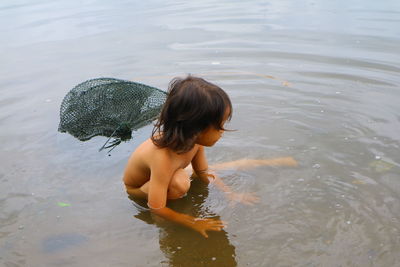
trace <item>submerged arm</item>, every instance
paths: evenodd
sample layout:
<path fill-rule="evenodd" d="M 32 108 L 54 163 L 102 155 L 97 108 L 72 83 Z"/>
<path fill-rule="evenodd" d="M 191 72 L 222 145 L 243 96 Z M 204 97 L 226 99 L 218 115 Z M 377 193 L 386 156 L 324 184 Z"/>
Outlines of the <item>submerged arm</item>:
<path fill-rule="evenodd" d="M 152 164 L 156 167 L 151 168 L 151 176 L 149 184 L 148 197 L 148 206 L 153 213 L 166 219 L 190 228 L 200 233 L 205 237 L 208 237 L 206 231 L 220 231 L 224 226 L 222 221 L 211 219 L 202 219 L 193 217 L 185 214 L 179 213 L 167 207 L 166 207 L 168 187 L 174 173 L 171 167 L 172 165 L 166 157 L 154 160 L 156 164 Z"/>
<path fill-rule="evenodd" d="M 227 162 L 216 164 L 213 165 L 212 168 L 217 170 L 218 169 L 242 169 L 240 170 L 252 168 L 260 166 L 287 166 L 294 167 L 298 165 L 297 161 L 294 158 L 290 157 L 280 157 L 282 158 L 266 159 L 242 159 L 234 161 Z"/>
<path fill-rule="evenodd" d="M 238 201 L 242 202 L 246 204 L 252 204 L 258 201 L 258 197 L 251 193 L 237 193 L 232 190 L 230 186 L 226 185 L 218 175 L 208 169 L 208 165 L 205 154 L 204 148 L 205 147 L 201 146 L 192 161 L 193 172 L 194 172 L 193 176 L 198 178 L 204 182 L 208 184 L 210 183 L 214 183 L 218 189 L 225 193 L 226 196 L 231 200 Z M 234 166 L 233 162 L 228 165 Z"/>
<path fill-rule="evenodd" d="M 200 146 L 196 154 L 193 158 L 191 162 L 191 163 L 193 170 L 193 176 L 200 179 L 201 180 L 207 184 L 211 183 L 208 174 L 208 165 L 207 160 L 205 154 L 204 147 Z"/>
<path fill-rule="evenodd" d="M 151 208 L 151 211 L 155 214 L 160 216 L 166 219 L 187 227 L 192 229 L 198 232 L 207 238 L 208 236 L 206 231 L 221 231 L 224 226 L 224 224 L 221 220 L 196 218 L 185 214 L 179 213 L 167 207 L 162 208 L 156 209 Z"/>

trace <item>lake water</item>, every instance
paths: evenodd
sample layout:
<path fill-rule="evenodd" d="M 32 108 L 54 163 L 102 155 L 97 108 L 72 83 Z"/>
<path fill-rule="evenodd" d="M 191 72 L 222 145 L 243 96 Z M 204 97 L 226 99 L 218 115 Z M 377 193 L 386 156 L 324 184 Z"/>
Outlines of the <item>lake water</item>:
<path fill-rule="evenodd" d="M 4 0 L 0 4 L 0 142 L 0 266 L 11 266 L 400 266 L 400 2 L 396 0 L 378 1 L 279 0 L 265 1 L 170 1 L 86 0 L 82 1 Z M 94 77 L 113 77 L 142 82 L 165 90 L 171 78 L 188 74 L 198 75 L 218 84 L 229 93 L 234 107 L 233 119 L 228 126 L 238 131 L 228 132 L 215 146 L 207 150 L 209 163 L 215 163 L 244 158 L 269 158 L 292 156 L 300 163 L 298 167 L 261 167 L 244 171 L 224 171 L 219 175 L 238 192 L 255 192 L 260 198 L 260 203 L 250 206 L 229 203 L 216 188 L 196 185 L 185 199 L 170 204 L 174 210 L 198 216 L 219 218 L 229 223 L 225 231 L 213 233 L 206 239 L 194 232 L 158 219 L 127 198 L 121 179 L 128 155 L 152 133 L 150 125 L 135 132 L 131 141 L 121 144 L 110 155 L 97 149 L 106 141 L 102 136 L 83 143 L 66 134 L 58 133 L 59 108 L 64 95 L 76 84 Z"/>

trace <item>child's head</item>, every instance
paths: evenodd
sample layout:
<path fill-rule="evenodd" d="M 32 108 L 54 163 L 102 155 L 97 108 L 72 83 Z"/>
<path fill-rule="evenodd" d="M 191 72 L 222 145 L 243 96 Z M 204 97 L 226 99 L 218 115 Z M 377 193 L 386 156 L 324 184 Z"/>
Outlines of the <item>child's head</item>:
<path fill-rule="evenodd" d="M 223 125 L 225 121 L 230 119 L 232 115 L 232 106 L 228 95 L 219 87 L 201 78 L 190 76 L 184 79 L 178 78 L 173 79 L 169 86 L 169 93 L 158 120 L 153 130 L 152 136 L 152 140 L 158 147 L 167 147 L 178 153 L 183 153 L 189 151 L 197 141 L 200 136 L 209 130 L 224 131 Z"/>

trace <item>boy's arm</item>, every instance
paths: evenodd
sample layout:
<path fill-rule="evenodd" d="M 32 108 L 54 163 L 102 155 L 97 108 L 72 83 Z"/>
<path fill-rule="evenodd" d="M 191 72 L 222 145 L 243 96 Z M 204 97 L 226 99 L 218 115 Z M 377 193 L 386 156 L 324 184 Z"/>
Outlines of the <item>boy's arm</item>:
<path fill-rule="evenodd" d="M 206 237 L 208 237 L 206 231 L 212 230 L 213 231 L 220 231 L 224 226 L 221 220 L 207 219 L 199 219 L 191 216 L 176 212 L 166 206 L 168 187 L 173 174 L 172 164 L 169 162 L 168 157 L 158 156 L 160 157 L 154 159 L 153 164 L 156 167 L 151 167 L 151 176 L 149 184 L 148 199 L 148 206 L 152 212 L 166 219 L 180 224 L 187 227 L 191 228 Z"/>
<path fill-rule="evenodd" d="M 193 168 L 194 176 L 200 178 L 204 182 L 208 184 L 211 182 L 215 184 L 218 189 L 225 193 L 229 199 L 242 202 L 246 204 L 252 204 L 258 202 L 258 198 L 254 194 L 244 193 L 235 193 L 229 186 L 224 183 L 220 177 L 213 172 L 208 169 L 208 164 L 206 159 L 204 147 L 200 146 L 198 151 L 194 157 L 191 163 Z"/>
<path fill-rule="evenodd" d="M 254 167 L 263 166 L 287 166 L 294 167 L 298 165 L 297 161 L 291 157 L 281 157 L 283 158 L 267 159 L 263 159 L 259 160 L 255 159 L 244 159 L 228 162 L 217 164 L 211 166 L 213 170 L 224 169 L 231 169 L 229 168 L 238 169 L 246 169 Z M 221 179 L 217 175 L 213 174 L 211 175 L 215 178 L 214 181 L 215 185 L 222 191 L 226 193 L 226 196 L 232 200 L 239 201 L 246 204 L 250 204 L 258 202 L 258 198 L 254 194 L 242 193 L 237 193 L 233 192 L 229 186 L 225 185 Z"/>
<path fill-rule="evenodd" d="M 151 211 L 160 216 L 166 219 L 177 223 L 190 228 L 198 232 L 207 238 L 208 236 L 206 231 L 221 231 L 225 226 L 223 222 L 219 220 L 205 218 L 205 219 L 200 218 L 196 218 L 188 215 L 176 212 L 168 207 L 163 207 L 165 208 L 155 209 L 151 208 Z"/>
<path fill-rule="evenodd" d="M 206 173 L 208 170 L 208 163 L 205 154 L 204 146 L 199 145 L 198 151 L 196 153 L 191 162 L 192 167 L 195 175 L 206 183 L 207 183 L 208 185 L 209 181 L 206 175 L 200 175 L 203 173 L 206 174 Z"/>
<path fill-rule="evenodd" d="M 193 158 L 191 164 L 192 164 L 193 170 L 195 177 L 199 178 L 203 181 L 208 184 L 213 181 L 217 187 L 222 191 L 226 193 L 232 193 L 232 192 L 231 188 L 223 183 L 223 182 L 216 174 L 209 171 L 208 166 L 207 160 L 205 154 L 204 146 L 200 146 L 196 154 Z"/>
<path fill-rule="evenodd" d="M 199 146 L 199 148 L 196 154 L 193 158 L 191 162 L 192 168 L 193 168 L 194 176 L 201 179 L 201 180 L 207 184 L 211 183 L 210 178 L 212 179 L 213 177 L 209 175 L 208 165 L 207 160 L 205 154 L 204 146 Z"/>
<path fill-rule="evenodd" d="M 296 167 L 298 164 L 296 160 L 294 158 L 290 157 L 280 157 L 282 158 L 266 159 L 243 159 L 215 164 L 211 167 L 214 169 L 240 169 L 242 170 L 256 167 L 261 166 L 283 166 Z"/>
<path fill-rule="evenodd" d="M 225 184 L 219 176 L 215 174 L 211 174 L 214 178 L 213 182 L 219 189 L 225 193 L 227 198 L 233 201 L 237 201 L 241 202 L 245 204 L 253 204 L 257 202 L 259 202 L 259 197 L 258 197 L 253 193 L 238 193 L 233 191 L 229 186 Z"/>

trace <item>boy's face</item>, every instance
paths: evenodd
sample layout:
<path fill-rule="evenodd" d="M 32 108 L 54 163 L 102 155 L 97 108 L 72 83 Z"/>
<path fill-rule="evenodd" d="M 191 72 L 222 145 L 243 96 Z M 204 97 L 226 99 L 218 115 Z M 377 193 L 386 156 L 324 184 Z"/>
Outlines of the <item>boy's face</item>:
<path fill-rule="evenodd" d="M 201 132 L 197 138 L 196 143 L 203 146 L 213 146 L 222 136 L 224 132 L 224 130 L 220 130 L 211 125 L 203 131 Z M 229 109 L 227 109 L 224 115 L 224 118 L 221 125 L 223 129 L 223 127 L 229 115 Z"/>

